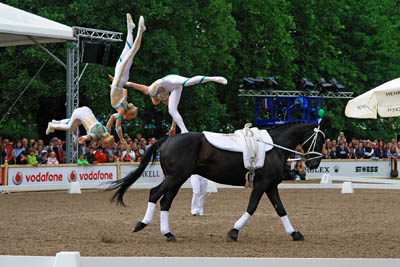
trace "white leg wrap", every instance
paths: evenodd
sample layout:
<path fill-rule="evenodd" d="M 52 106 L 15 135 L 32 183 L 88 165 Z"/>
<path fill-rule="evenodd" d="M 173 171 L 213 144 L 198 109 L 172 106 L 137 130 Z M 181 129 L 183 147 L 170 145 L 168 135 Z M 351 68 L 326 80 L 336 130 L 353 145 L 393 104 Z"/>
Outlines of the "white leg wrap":
<path fill-rule="evenodd" d="M 153 221 L 152 220 L 153 217 L 156 204 L 151 202 L 148 202 L 148 206 L 144 217 L 142 221 L 143 223 L 148 225 L 149 224 Z"/>
<path fill-rule="evenodd" d="M 282 223 L 285 229 L 286 233 L 290 235 L 295 231 L 290 222 L 287 215 L 280 217 Z"/>
<path fill-rule="evenodd" d="M 168 217 L 169 213 L 168 211 L 161 211 L 160 214 L 160 230 L 163 235 L 164 235 L 170 232 L 169 227 Z"/>
<path fill-rule="evenodd" d="M 234 228 L 234 229 L 239 230 L 240 230 L 251 216 L 249 213 L 245 212 L 237 222 L 235 223 Z"/>

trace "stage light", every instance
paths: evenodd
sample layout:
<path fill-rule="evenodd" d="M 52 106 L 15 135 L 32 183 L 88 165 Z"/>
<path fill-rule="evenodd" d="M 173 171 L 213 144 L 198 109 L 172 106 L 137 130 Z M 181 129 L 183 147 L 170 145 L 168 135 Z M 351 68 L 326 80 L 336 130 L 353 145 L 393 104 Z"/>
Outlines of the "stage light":
<path fill-rule="evenodd" d="M 268 77 L 266 81 L 268 89 L 272 89 L 276 88 L 279 84 L 278 83 L 275 79 L 274 77 Z"/>
<path fill-rule="evenodd" d="M 303 77 L 300 82 L 301 82 L 301 84 L 303 88 L 304 89 L 308 89 L 310 90 L 314 88 L 314 84 L 310 81 L 307 78 Z"/>
<path fill-rule="evenodd" d="M 254 78 L 250 77 L 247 77 L 243 78 L 243 81 L 241 85 L 240 86 L 241 89 L 246 89 L 251 90 L 249 89 L 254 89 L 255 85 L 255 81 Z"/>
<path fill-rule="evenodd" d="M 300 78 L 300 86 L 303 91 L 307 93 L 308 93 L 314 88 L 314 84 L 306 78 L 304 76 L 301 80 Z"/>
<path fill-rule="evenodd" d="M 253 79 L 255 83 L 255 86 L 259 89 L 264 89 L 265 83 L 265 81 L 263 77 L 257 77 Z"/>
<path fill-rule="evenodd" d="M 331 83 L 325 82 L 327 81 L 323 78 L 320 78 L 319 81 L 319 88 L 321 93 L 323 93 L 327 91 L 331 91 L 333 86 Z"/>
<path fill-rule="evenodd" d="M 336 79 L 334 78 L 332 78 L 331 81 L 330 81 L 333 87 L 334 88 L 338 91 L 339 91 L 345 88 L 344 87 L 342 84 L 338 83 Z"/>

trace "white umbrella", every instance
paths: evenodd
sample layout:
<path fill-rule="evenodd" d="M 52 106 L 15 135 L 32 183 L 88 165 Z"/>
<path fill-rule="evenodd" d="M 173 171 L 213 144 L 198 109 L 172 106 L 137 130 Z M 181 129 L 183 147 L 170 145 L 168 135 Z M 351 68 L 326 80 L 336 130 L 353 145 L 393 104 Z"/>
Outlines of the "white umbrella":
<path fill-rule="evenodd" d="M 345 110 L 345 114 L 347 117 L 365 119 L 376 119 L 378 114 L 381 117 L 396 117 L 400 116 L 400 78 L 397 78 L 381 85 L 353 99 L 348 102 Z"/>

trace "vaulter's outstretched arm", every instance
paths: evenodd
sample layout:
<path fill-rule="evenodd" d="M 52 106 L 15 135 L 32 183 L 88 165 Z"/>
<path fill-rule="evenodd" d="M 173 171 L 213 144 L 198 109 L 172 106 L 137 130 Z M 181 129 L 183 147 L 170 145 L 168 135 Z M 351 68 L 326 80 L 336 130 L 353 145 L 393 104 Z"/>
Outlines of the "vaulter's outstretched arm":
<path fill-rule="evenodd" d="M 125 139 L 123 138 L 122 127 L 121 128 L 122 123 L 123 115 L 119 112 L 111 115 L 107 123 L 106 128 L 107 128 L 109 132 L 111 132 L 111 128 L 114 122 L 115 122 L 115 129 L 118 136 L 121 142 L 125 142 Z"/>
<path fill-rule="evenodd" d="M 107 128 L 110 133 L 111 131 L 111 129 L 113 124 L 115 120 L 115 119 L 114 114 L 117 114 L 117 113 L 112 114 L 114 115 L 111 115 L 106 125 L 106 129 Z"/>
<path fill-rule="evenodd" d="M 92 134 L 88 134 L 86 135 L 80 136 L 78 139 L 78 143 L 83 145 L 84 144 L 88 141 L 92 141 L 92 140 L 96 141 L 97 139 L 96 135 Z"/>
<path fill-rule="evenodd" d="M 130 87 L 146 95 L 149 95 L 149 92 L 148 87 L 142 84 L 135 83 L 131 82 L 127 82 L 125 85 L 125 86 Z M 153 104 L 156 105 L 160 104 L 161 100 L 156 97 L 152 96 L 150 96 Z"/>
<path fill-rule="evenodd" d="M 148 95 L 148 87 L 145 85 L 131 82 L 127 82 L 125 85 L 125 86 L 133 88 L 138 91 L 146 95 Z"/>
<path fill-rule="evenodd" d="M 115 129 L 120 141 L 123 143 L 125 143 L 126 142 L 124 138 L 123 137 L 122 127 L 121 126 L 122 122 L 122 118 L 117 117 L 116 119 L 116 123 L 115 124 L 116 128 Z"/>
<path fill-rule="evenodd" d="M 146 95 L 148 95 L 148 91 L 147 86 L 142 84 L 130 82 L 129 81 L 125 83 L 124 86 L 133 88 L 138 91 Z M 112 75 L 108 74 L 109 79 L 112 81 L 113 81 L 114 77 Z"/>

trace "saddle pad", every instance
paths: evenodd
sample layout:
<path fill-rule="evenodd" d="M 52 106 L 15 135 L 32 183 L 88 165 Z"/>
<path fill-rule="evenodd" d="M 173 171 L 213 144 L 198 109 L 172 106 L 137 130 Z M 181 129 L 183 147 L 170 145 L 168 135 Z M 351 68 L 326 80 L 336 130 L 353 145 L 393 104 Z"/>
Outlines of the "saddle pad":
<path fill-rule="evenodd" d="M 237 130 L 232 134 L 225 134 L 203 131 L 203 133 L 210 144 L 219 149 L 229 151 L 235 152 L 239 152 L 243 153 L 244 166 L 247 170 L 251 167 L 249 155 L 244 136 L 241 130 Z M 265 158 L 265 153 L 273 148 L 272 144 L 274 144 L 271 137 L 266 130 L 260 130 L 255 127 L 250 129 L 255 135 L 258 140 L 262 140 L 263 142 L 258 142 L 258 155 L 255 168 L 259 168 L 263 167 L 264 162 Z M 268 144 L 263 143 L 264 142 L 270 143 Z"/>

